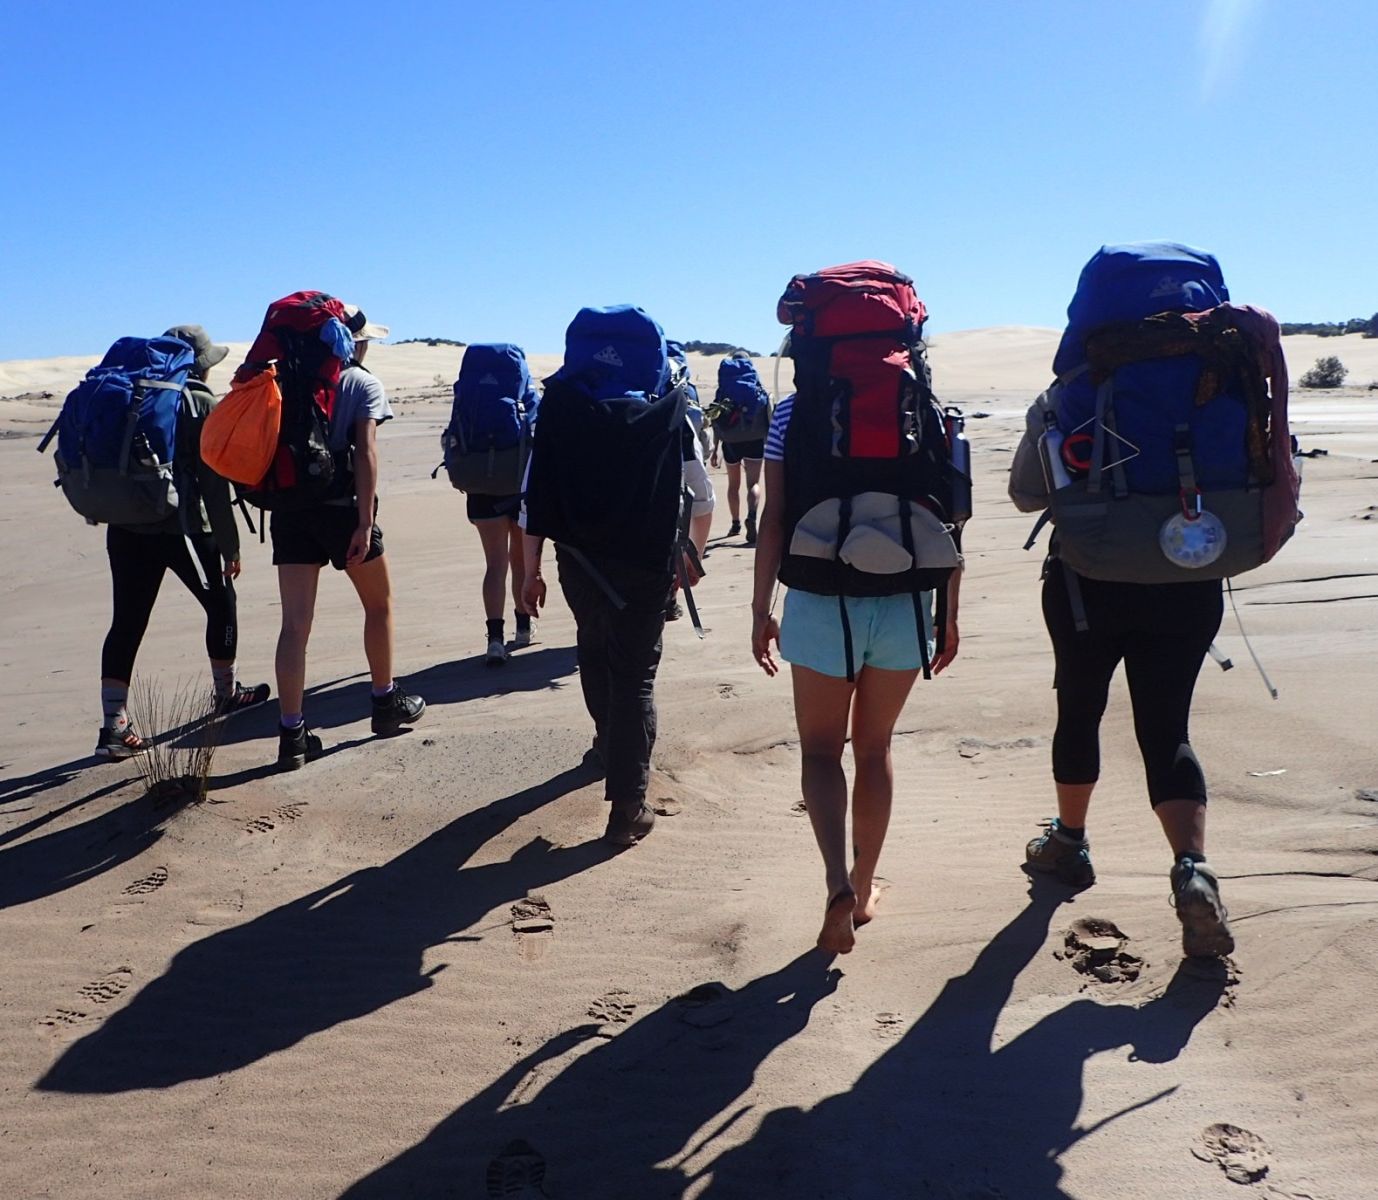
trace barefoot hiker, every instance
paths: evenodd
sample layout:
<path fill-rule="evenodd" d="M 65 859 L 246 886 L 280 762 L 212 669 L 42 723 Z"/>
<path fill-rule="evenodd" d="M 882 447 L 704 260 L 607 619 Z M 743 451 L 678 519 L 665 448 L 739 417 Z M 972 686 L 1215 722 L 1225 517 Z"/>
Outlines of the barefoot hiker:
<path fill-rule="evenodd" d="M 1286 419 L 1287 378 L 1276 321 L 1262 310 L 1232 306 L 1215 257 L 1179 244 L 1142 243 L 1103 247 L 1084 268 L 1068 312 L 1070 319 L 1053 364 L 1058 381 L 1034 403 L 1010 475 L 1010 496 L 1024 512 L 1048 507 L 1055 531 L 1044 572 L 1042 606 L 1054 653 L 1057 714 L 1052 760 L 1058 815 L 1026 848 L 1026 864 L 1081 889 L 1096 882 L 1084 826 L 1100 767 L 1098 731 L 1113 674 L 1123 660 L 1150 802 L 1172 851 L 1170 886 L 1186 956 L 1227 955 L 1234 946 L 1216 875 L 1205 859 L 1207 783 L 1187 734 L 1194 685 L 1223 615 L 1221 579 L 1262 564 L 1288 539 L 1297 520 L 1297 486 Z"/>
<path fill-rule="evenodd" d="M 248 390 L 274 380 L 281 393 L 281 427 L 267 474 L 245 497 L 272 512 L 273 563 L 277 568 L 283 617 L 276 655 L 280 710 L 278 766 L 296 770 L 321 752 L 321 740 L 306 727 L 303 713 L 306 655 L 321 568 L 328 563 L 349 576 L 364 609 L 364 647 L 372 681 L 372 729 L 375 734 L 392 734 L 421 717 L 425 702 L 402 691 L 393 680 L 391 589 L 381 530 L 376 523 L 378 463 L 375 427 L 392 416 L 383 387 L 362 365 L 370 339 L 386 337 L 387 327 L 370 324 L 361 311 L 321 292 L 299 292 L 273 304 L 236 380 Z"/>
<path fill-rule="evenodd" d="M 197 325 L 180 325 L 156 339 L 123 338 L 69 398 L 57 423 L 59 476 L 70 501 L 91 523 L 106 522 L 113 598 L 112 622 L 102 650 L 101 687 L 102 722 L 94 755 L 110 761 L 146 752 L 149 744 L 130 722 L 127 703 L 135 661 L 165 574 L 170 569 L 203 607 L 216 713 L 226 715 L 265 702 L 270 694 L 266 682 L 248 689 L 236 681 L 237 617 L 233 581 L 240 573 L 239 542 L 228 482 L 211 471 L 200 456 L 200 430 L 216 402 L 207 383 L 209 371 L 229 353 Z"/>
<path fill-rule="evenodd" d="M 568 329 L 564 365 L 546 383 L 526 480 L 524 515 L 526 570 L 522 606 L 536 615 L 547 599 L 541 559 L 546 539 L 554 541 L 561 588 L 576 621 L 579 674 L 585 702 L 595 728 L 594 751 L 605 767 L 605 794 L 611 808 L 604 836 L 611 844 L 632 845 L 651 831 L 656 817 L 645 802 L 656 730 L 655 679 L 661 656 L 666 603 L 679 568 L 692 585 L 698 574 L 690 564 L 681 565 L 682 441 L 685 431 L 685 391 L 672 385 L 662 328 L 639 308 L 581 309 Z"/>
<path fill-rule="evenodd" d="M 790 353 L 794 359 L 796 394 L 778 404 L 765 443 L 766 498 L 754 570 L 752 652 L 768 676 L 778 672 L 771 642 L 791 664 L 804 800 L 824 864 L 827 903 L 817 945 L 832 953 L 851 952 L 855 928 L 874 919 L 877 899 L 875 873 L 890 815 L 894 782 L 890 746 L 893 728 L 918 674 L 940 674 L 958 654 L 959 531 L 970 510 L 969 462 L 954 466 L 954 451 L 966 450 L 954 409 L 945 417 L 931 393 L 921 334 L 925 311 L 909 279 L 882 263 L 862 262 L 792 279 L 780 303 L 780 320 L 793 325 Z M 855 768 L 851 803 L 853 863 L 847 867 L 848 793 L 841 761 L 850 728 Z M 789 588 L 780 623 L 771 615 L 777 578 Z M 938 593 L 936 647 L 932 643 L 934 591 Z"/>

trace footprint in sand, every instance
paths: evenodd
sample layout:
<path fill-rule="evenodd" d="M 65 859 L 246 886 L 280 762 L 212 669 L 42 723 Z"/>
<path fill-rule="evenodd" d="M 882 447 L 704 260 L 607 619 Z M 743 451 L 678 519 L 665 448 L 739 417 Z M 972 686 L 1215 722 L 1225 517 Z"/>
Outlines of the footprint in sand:
<path fill-rule="evenodd" d="M 1261 1137 L 1247 1130 L 1229 1123 L 1217 1123 L 1206 1127 L 1198 1137 L 1198 1143 L 1191 1147 L 1192 1154 L 1202 1161 L 1217 1164 L 1231 1181 L 1242 1184 L 1252 1184 L 1264 1178 L 1272 1166 L 1271 1151 Z"/>
<path fill-rule="evenodd" d="M 303 801 L 282 805 L 264 816 L 252 818 L 245 822 L 244 828 L 249 834 L 273 831 L 280 824 L 286 824 L 295 821 L 302 815 L 302 811 L 308 802 Z"/>
<path fill-rule="evenodd" d="M 590 1004 L 586 1014 L 600 1024 L 598 1036 L 608 1038 L 614 1036 L 617 1031 L 616 1027 L 624 1025 L 630 1021 L 637 1007 L 637 1003 L 627 991 L 620 989 L 613 989 Z"/>
<path fill-rule="evenodd" d="M 519 953 L 526 961 L 536 961 L 544 956 L 553 937 L 554 920 L 550 906 L 543 896 L 532 894 L 511 906 L 511 926 L 517 940 Z"/>
<path fill-rule="evenodd" d="M 1143 960 L 1124 949 L 1129 939 L 1112 921 L 1095 917 L 1084 917 L 1075 921 L 1064 936 L 1064 951 L 1054 952 L 1058 957 L 1067 959 L 1078 972 L 1104 983 L 1128 982 L 1137 979 L 1144 966 Z"/>
<path fill-rule="evenodd" d="M 37 1022 L 38 1028 L 50 1036 L 64 1040 L 77 1037 L 99 1021 L 100 1013 L 89 1011 L 113 1002 L 128 989 L 132 981 L 132 970 L 123 966 L 114 969 L 77 989 L 82 1002 L 81 1007 L 58 1006 Z"/>
<path fill-rule="evenodd" d="M 903 1018 L 901 1014 L 887 1012 L 875 1013 L 875 1033 L 884 1040 L 891 1040 L 900 1036 L 903 1031 Z"/>
<path fill-rule="evenodd" d="M 144 876 L 123 888 L 121 894 L 125 896 L 141 896 L 148 895 L 161 889 L 167 882 L 169 878 L 169 870 L 164 866 L 157 866 Z"/>
<path fill-rule="evenodd" d="M 732 991 L 721 983 L 716 981 L 698 985 L 675 999 L 680 1008 L 679 1018 L 689 1025 L 699 1028 L 711 1028 L 731 1020 L 735 1014 Z"/>
<path fill-rule="evenodd" d="M 518 1139 L 507 1144 L 489 1164 L 486 1173 L 486 1191 L 491 1200 L 528 1195 L 545 1196 L 544 1185 L 546 1166 L 545 1158 L 526 1141 Z"/>
<path fill-rule="evenodd" d="M 717 694 L 720 699 L 727 700 L 731 700 L 736 698 L 736 690 L 735 685 L 729 683 L 717 684 Z"/>
<path fill-rule="evenodd" d="M 678 815 L 682 810 L 682 806 L 678 800 L 668 797 L 662 797 L 651 801 L 650 806 L 653 812 L 662 817 L 672 817 Z"/>

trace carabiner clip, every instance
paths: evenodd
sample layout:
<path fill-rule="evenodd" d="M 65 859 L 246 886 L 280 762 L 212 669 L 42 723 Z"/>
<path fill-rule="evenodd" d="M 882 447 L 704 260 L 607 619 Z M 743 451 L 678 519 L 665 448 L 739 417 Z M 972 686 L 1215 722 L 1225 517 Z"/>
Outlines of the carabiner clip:
<path fill-rule="evenodd" d="M 1201 490 L 1195 487 L 1190 489 L 1184 488 L 1180 489 L 1180 497 L 1183 514 L 1186 520 L 1193 521 L 1199 519 L 1203 511 Z"/>

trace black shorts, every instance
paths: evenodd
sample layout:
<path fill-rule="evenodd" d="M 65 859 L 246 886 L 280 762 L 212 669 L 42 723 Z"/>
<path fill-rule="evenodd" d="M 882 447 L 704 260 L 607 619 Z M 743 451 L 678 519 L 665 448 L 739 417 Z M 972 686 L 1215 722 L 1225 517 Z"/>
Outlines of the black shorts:
<path fill-rule="evenodd" d="M 521 499 L 520 494 L 508 495 L 490 495 L 468 493 L 466 497 L 466 509 L 468 520 L 472 522 L 505 518 L 514 520 L 518 518 Z"/>
<path fill-rule="evenodd" d="M 345 570 L 349 545 L 358 524 L 357 508 L 352 505 L 322 505 L 298 511 L 280 511 L 272 513 L 270 530 L 273 548 L 272 565 L 311 565 L 323 567 L 328 563 L 338 570 Z M 375 521 L 365 562 L 378 558 L 384 553 L 382 529 Z"/>
<path fill-rule="evenodd" d="M 755 440 L 721 444 L 722 457 L 725 464 L 736 465 L 745 459 L 760 460 L 764 459 L 764 438 Z"/>

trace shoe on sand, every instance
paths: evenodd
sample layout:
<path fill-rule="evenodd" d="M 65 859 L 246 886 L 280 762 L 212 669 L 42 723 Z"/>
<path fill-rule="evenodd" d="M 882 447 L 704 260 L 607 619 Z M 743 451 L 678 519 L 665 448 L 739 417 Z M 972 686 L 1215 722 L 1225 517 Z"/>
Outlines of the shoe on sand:
<path fill-rule="evenodd" d="M 279 726 L 279 749 L 277 763 L 280 770 L 299 770 L 309 761 L 318 757 L 322 751 L 322 743 L 320 738 L 309 730 L 304 723 L 294 729 L 289 729 Z"/>
<path fill-rule="evenodd" d="M 643 803 L 636 812 L 629 813 L 624 810 L 614 809 L 610 815 L 603 838 L 608 843 L 621 846 L 632 846 L 651 832 L 655 823 L 655 813 Z"/>
<path fill-rule="evenodd" d="M 261 683 L 250 688 L 236 681 L 233 693 L 216 699 L 215 706 L 216 715 L 225 716 L 256 707 L 266 702 L 272 693 L 268 683 Z"/>
<path fill-rule="evenodd" d="M 508 660 L 509 652 L 501 639 L 493 638 L 488 641 L 484 662 L 489 667 L 504 665 Z"/>
<path fill-rule="evenodd" d="M 1049 821 L 1043 834 L 1029 842 L 1026 848 L 1026 864 L 1034 870 L 1055 875 L 1062 883 L 1075 888 L 1085 888 L 1094 884 L 1096 878 L 1089 854 L 1089 842 L 1084 838 L 1078 840 L 1068 837 L 1063 831 L 1059 820 L 1054 818 Z"/>
<path fill-rule="evenodd" d="M 132 725 L 127 725 L 125 729 L 117 731 L 104 726 L 99 730 L 97 744 L 93 752 L 97 758 L 110 761 L 130 758 L 147 752 L 151 744 L 137 734 Z"/>
<path fill-rule="evenodd" d="M 752 545 L 756 544 L 757 538 L 757 525 L 756 520 L 753 516 L 748 516 L 745 521 L 745 541 L 747 545 Z"/>
<path fill-rule="evenodd" d="M 523 648 L 528 647 L 537 641 L 537 627 L 536 622 L 532 621 L 527 628 L 518 627 L 515 634 L 514 642 L 515 648 Z"/>
<path fill-rule="evenodd" d="M 402 727 L 414 724 L 425 711 L 426 705 L 421 697 L 407 694 L 396 684 L 386 697 L 372 697 L 371 731 L 377 735 L 388 735 L 398 733 Z"/>
<path fill-rule="evenodd" d="M 734 537 L 739 535 L 741 531 L 741 525 L 740 521 L 732 521 L 726 536 L 729 537 Z"/>
<path fill-rule="evenodd" d="M 1233 953 L 1235 943 L 1227 921 L 1227 911 L 1220 897 L 1218 879 L 1213 869 L 1205 862 L 1182 856 L 1171 872 L 1172 901 L 1182 926 L 1182 943 L 1184 956 L 1199 958 L 1222 957 Z"/>

